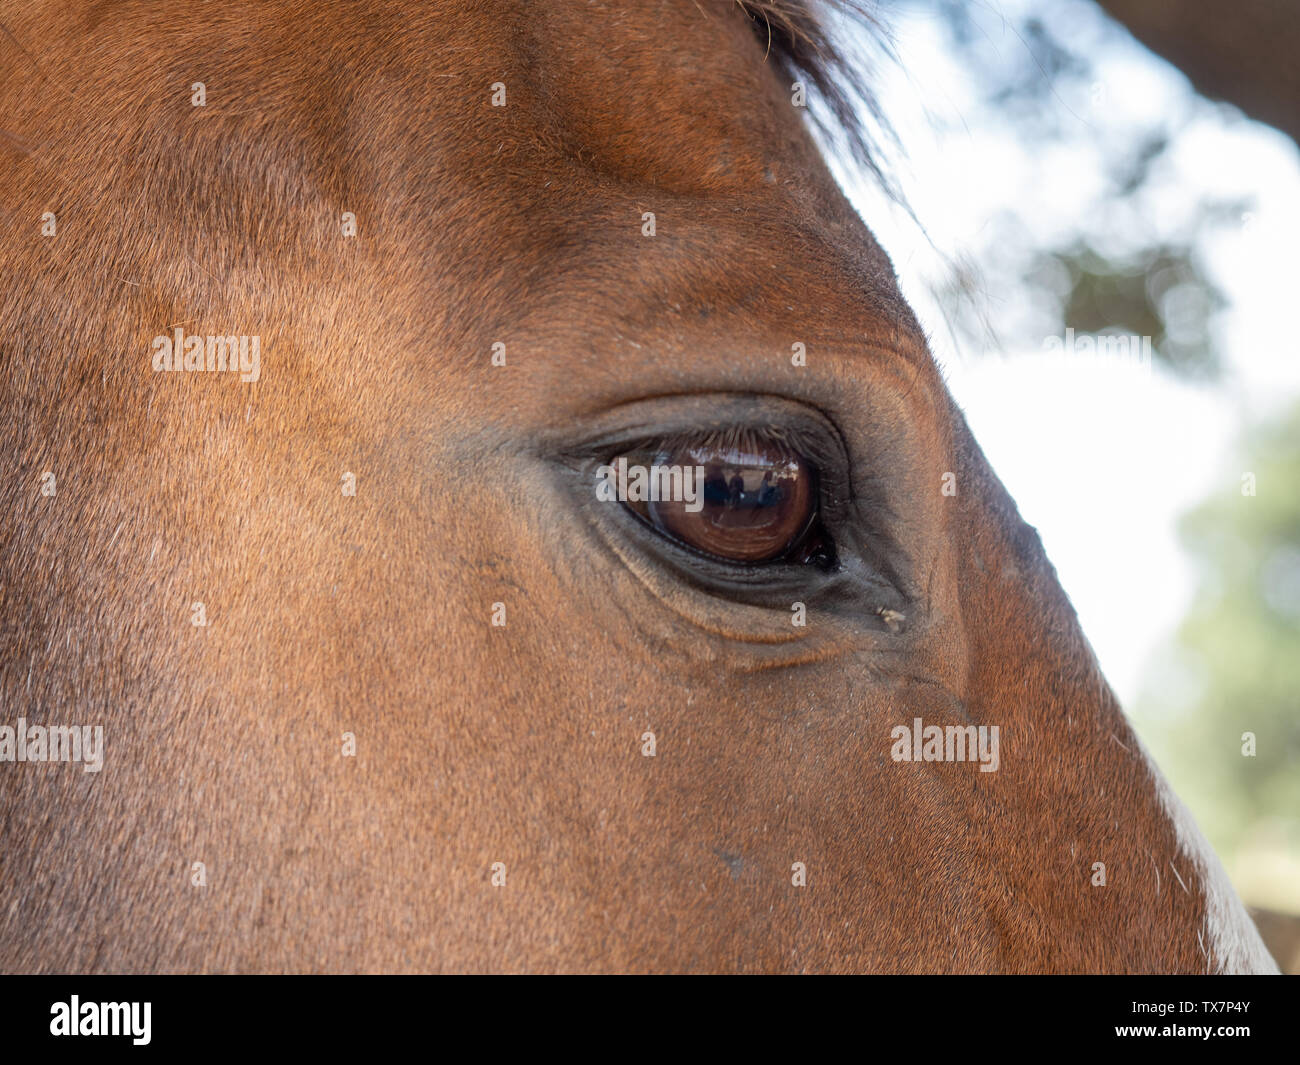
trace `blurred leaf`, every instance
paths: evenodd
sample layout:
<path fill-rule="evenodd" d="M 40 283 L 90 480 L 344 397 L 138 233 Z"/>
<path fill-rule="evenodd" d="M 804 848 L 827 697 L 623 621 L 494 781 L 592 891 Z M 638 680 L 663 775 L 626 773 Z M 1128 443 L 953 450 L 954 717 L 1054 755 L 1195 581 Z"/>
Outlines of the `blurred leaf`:
<path fill-rule="evenodd" d="M 1201 272 L 1189 245 L 1161 245 L 1143 249 L 1136 257 L 1120 259 L 1103 257 L 1082 240 L 1065 249 L 1038 252 L 1024 280 L 1028 285 L 1042 287 L 1044 275 L 1054 276 L 1052 268 L 1063 269 L 1071 284 L 1063 299 L 1056 295 L 1049 280 L 1046 298 L 1057 298 L 1062 326 L 1081 334 L 1117 333 L 1151 338 L 1153 356 L 1172 369 L 1189 377 L 1213 377 L 1220 369 L 1218 356 L 1211 341 L 1210 318 L 1227 304 L 1223 294 Z"/>

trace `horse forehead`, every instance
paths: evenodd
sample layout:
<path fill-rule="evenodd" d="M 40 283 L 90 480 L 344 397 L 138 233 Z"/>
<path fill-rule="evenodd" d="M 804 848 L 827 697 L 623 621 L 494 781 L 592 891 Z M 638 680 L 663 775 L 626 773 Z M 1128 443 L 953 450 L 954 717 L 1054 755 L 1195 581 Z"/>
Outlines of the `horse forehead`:
<path fill-rule="evenodd" d="M 453 285 L 481 292 L 482 311 L 450 325 L 474 329 L 487 316 L 504 325 L 516 311 L 539 318 L 578 299 L 598 311 L 602 298 L 625 326 L 635 313 L 660 322 L 663 308 L 697 303 L 702 314 L 727 306 L 762 311 L 750 320 L 808 340 L 817 325 L 850 332 L 864 316 L 910 333 L 909 352 L 925 349 L 884 254 L 836 188 L 788 90 L 770 67 L 742 9 L 716 0 L 661 0 L 653 5 L 550 0 L 418 11 L 393 1 L 321 16 L 294 2 L 226 5 L 222 16 L 233 30 L 215 40 L 202 16 L 168 21 L 166 47 L 140 54 L 150 15 L 171 11 L 170 0 L 115 15 L 108 113 L 125 119 L 85 130 L 108 160 L 119 158 L 139 99 L 156 94 L 169 65 L 211 72 L 203 115 L 189 105 L 158 110 L 159 133 L 146 161 L 160 172 L 179 171 L 197 194 L 151 202 L 151 212 L 180 232 L 203 234 L 212 203 L 224 203 L 238 226 L 275 225 L 314 241 L 317 213 L 353 212 L 364 239 L 376 241 L 391 267 L 378 277 L 355 274 L 427 306 L 427 293 Z M 75 64 L 75 48 L 101 32 L 105 8 L 52 10 L 61 32 L 52 44 L 51 67 Z M 328 76 L 331 64 L 348 58 L 347 78 Z M 654 215 L 655 236 L 643 235 L 646 215 Z M 153 247 L 142 230 L 130 247 Z M 230 164 L 230 144 L 239 144 L 238 165 Z"/>
<path fill-rule="evenodd" d="M 439 111 L 449 144 L 462 137 L 467 150 L 450 152 L 444 161 L 474 200 L 472 212 L 449 209 L 451 226 L 472 225 L 487 238 L 482 245 L 533 269 L 511 271 L 513 304 L 496 321 L 523 314 L 536 335 L 545 332 L 547 316 L 582 323 L 594 337 L 604 322 L 639 340 L 661 330 L 699 334 L 702 320 L 735 311 L 754 340 L 769 331 L 780 339 L 851 346 L 868 335 L 895 349 L 910 364 L 932 365 L 922 331 L 899 290 L 889 258 L 839 190 L 785 85 L 775 76 L 739 7 L 669 0 L 657 5 L 545 4 L 524 39 L 511 38 L 499 70 L 500 108 L 482 96 L 486 73 L 472 88 L 459 79 L 456 86 L 482 95 Z M 424 234 L 442 251 L 451 247 L 442 231 Z"/>
<path fill-rule="evenodd" d="M 514 5 L 519 17 L 512 20 L 487 11 L 464 15 L 430 47 L 429 62 L 414 61 L 408 53 L 425 51 L 418 36 L 409 41 L 402 61 L 360 75 L 365 83 L 341 109 L 348 124 L 359 113 L 389 115 L 388 138 L 405 140 L 406 177 L 441 181 L 447 207 L 472 194 L 473 217 L 497 222 L 495 215 L 525 210 L 536 220 L 551 207 L 576 230 L 585 218 L 655 203 L 693 204 L 747 215 L 733 229 L 754 244 L 763 240 L 767 218 L 816 219 L 821 225 L 856 226 L 858 240 L 872 250 L 878 267 L 885 259 L 842 197 L 805 125 L 806 115 L 769 62 L 742 9 L 728 0 L 666 0 L 653 4 L 609 4 L 550 0 L 543 4 Z M 707 224 L 725 234 L 727 218 L 714 215 Z"/>
<path fill-rule="evenodd" d="M 608 177 L 681 193 L 702 194 L 753 189 L 774 178 L 773 163 L 799 149 L 806 163 L 809 149 L 799 136 L 800 115 L 768 66 L 742 11 L 734 5 L 694 0 L 668 0 L 654 4 L 595 3 L 562 0 L 527 6 L 527 18 L 517 32 L 497 33 L 494 83 L 506 91 L 493 99 L 495 114 L 485 114 L 478 132 L 487 138 L 510 129 L 523 141 L 574 159 Z"/>
<path fill-rule="evenodd" d="M 551 213 L 577 232 L 585 220 L 622 221 L 633 206 L 693 205 L 701 218 L 701 240 L 711 233 L 760 244 L 772 218 L 802 219 L 811 214 L 843 226 L 855 221 L 805 127 L 804 115 L 770 68 L 739 7 L 696 0 L 614 6 L 559 0 L 532 6 L 522 28 L 509 29 L 494 16 L 462 25 L 463 47 L 445 42 L 433 67 L 402 71 L 408 98 L 392 100 L 390 75 L 376 75 L 360 106 L 404 111 L 402 130 L 427 177 L 453 181 L 464 194 L 473 194 L 477 218 L 526 210 L 534 221 Z M 747 216 L 728 226 L 730 212 Z"/>

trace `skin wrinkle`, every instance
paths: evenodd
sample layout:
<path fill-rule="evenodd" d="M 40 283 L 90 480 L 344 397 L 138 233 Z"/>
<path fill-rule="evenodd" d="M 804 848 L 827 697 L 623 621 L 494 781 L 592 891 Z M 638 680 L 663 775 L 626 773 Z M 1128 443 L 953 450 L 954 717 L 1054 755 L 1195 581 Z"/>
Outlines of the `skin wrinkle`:
<path fill-rule="evenodd" d="M 0 107 L 7 136 L 0 176 L 0 451 L 13 457 L 0 486 L 0 720 L 105 724 L 104 772 L 0 764 L 0 970 L 24 972 L 503 971 L 1183 971 L 1269 969 L 1258 937 L 1122 716 L 1036 538 L 992 472 L 945 389 L 885 255 L 836 186 L 789 95 L 790 24 L 773 16 L 772 56 L 732 0 L 471 5 L 230 0 L 215 11 L 158 0 L 108 7 L 0 0 L 0 21 L 42 64 L 0 63 Z M 883 501 L 867 517 L 901 545 L 918 600 L 898 636 L 870 627 L 874 598 L 855 612 L 810 611 L 811 631 L 787 645 L 746 643 L 788 619 L 689 587 L 628 537 L 603 550 L 555 457 L 622 403 L 702 394 L 754 393 L 819 410 L 843 438 L 855 488 Z M 180 321 L 197 334 L 261 334 L 261 380 L 151 372 L 150 338 Z M 1000 725 L 1003 767 L 891 760 L 890 728 L 913 721 Z M 1147 856 L 1187 868 L 1187 891 L 1150 892 Z M 94 86 L 71 106 L 52 85 Z M 1093 861 L 1107 862 L 1108 887 L 1089 887 Z M 58 237 L 39 235 L 44 210 L 57 213 Z M 789 364 L 794 341 L 808 343 L 808 366 Z M 207 604 L 208 628 L 189 624 L 193 602 Z M 791 885 L 793 862 L 808 864 L 808 887 Z M 641 236 L 642 211 L 656 212 L 657 236 Z M 203 80 L 209 102 L 193 108 L 190 84 Z M 190 885 L 193 862 L 207 865 L 208 886 Z M 45 470 L 57 474 L 57 495 L 39 495 Z M 356 213 L 357 236 L 340 235 L 342 213 Z"/>

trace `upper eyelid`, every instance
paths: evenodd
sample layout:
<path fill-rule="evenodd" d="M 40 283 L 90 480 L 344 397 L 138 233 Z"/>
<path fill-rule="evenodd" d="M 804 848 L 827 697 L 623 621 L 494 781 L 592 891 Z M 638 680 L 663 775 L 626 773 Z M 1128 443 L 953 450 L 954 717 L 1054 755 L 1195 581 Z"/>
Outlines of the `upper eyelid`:
<path fill-rule="evenodd" d="M 748 423 L 731 423 L 705 428 L 679 430 L 659 433 L 649 439 L 654 442 L 682 446 L 744 449 L 749 444 L 769 443 L 783 446 L 794 451 L 823 450 L 824 446 L 816 438 L 816 434 L 801 426 L 777 423 L 760 424 Z"/>
<path fill-rule="evenodd" d="M 663 437 L 677 439 L 683 436 L 740 426 L 755 428 L 775 427 L 781 431 L 801 432 L 813 440 L 819 434 L 832 438 L 840 453 L 847 455 L 849 451 L 844 435 L 833 418 L 819 408 L 802 401 L 775 394 L 717 392 L 659 396 L 624 402 L 599 414 L 587 416 L 584 421 L 607 427 L 576 440 L 571 427 L 551 432 L 552 443 L 543 449 L 557 455 L 589 454 L 610 446 L 637 444 Z"/>
<path fill-rule="evenodd" d="M 605 459 L 632 451 L 664 451 L 683 447 L 728 446 L 732 437 L 742 434 L 756 442 L 768 442 L 785 447 L 810 460 L 821 470 L 841 470 L 849 481 L 849 451 L 834 427 L 785 418 L 758 419 L 748 421 L 732 420 L 710 426 L 685 424 L 670 428 L 659 426 L 630 427 L 599 436 L 573 450 L 573 457 Z"/>

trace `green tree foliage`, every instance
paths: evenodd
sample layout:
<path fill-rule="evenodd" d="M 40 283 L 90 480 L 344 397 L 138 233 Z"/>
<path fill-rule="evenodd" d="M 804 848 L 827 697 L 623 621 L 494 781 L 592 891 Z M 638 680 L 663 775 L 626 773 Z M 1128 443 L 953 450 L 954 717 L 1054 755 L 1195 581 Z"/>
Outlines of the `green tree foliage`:
<path fill-rule="evenodd" d="M 1264 836 L 1275 846 L 1300 855 L 1300 493 L 1300 404 L 1284 419 L 1249 432 L 1240 450 L 1239 468 L 1225 475 L 1225 490 L 1186 516 L 1179 531 L 1202 571 L 1197 593 L 1177 636 L 1176 666 L 1153 672 L 1143 704 L 1143 721 L 1158 758 L 1224 858 Z M 1254 756 L 1241 753 L 1247 732 L 1254 735 Z"/>
<path fill-rule="evenodd" d="M 953 57 L 969 72 L 975 97 L 962 103 L 963 123 L 1002 126 L 1035 153 L 1065 143 L 1078 154 L 1081 167 L 1094 169 L 1105 178 L 1072 233 L 1048 243 L 1014 217 L 990 219 L 985 231 L 987 247 L 971 251 L 977 271 L 953 260 L 946 277 L 936 280 L 933 291 L 958 342 L 969 350 L 998 349 L 1017 339 L 1000 319 L 999 294 L 1020 293 L 1043 309 L 1041 321 L 1051 336 L 1072 328 L 1077 334 L 1125 334 L 1151 338 L 1154 360 L 1167 370 L 1185 378 L 1212 381 L 1222 372 L 1211 321 L 1226 302 L 1203 265 L 1205 243 L 1219 227 L 1238 227 L 1252 203 L 1229 198 L 1208 198 L 1179 220 L 1152 225 L 1166 196 L 1159 175 L 1180 135 L 1210 106 L 1203 101 L 1190 102 L 1185 111 L 1135 128 L 1106 121 L 1107 111 L 1077 111 L 1065 102 L 1086 100 L 1095 88 L 1120 96 L 1122 87 L 1100 84 L 1091 50 L 1099 40 L 1117 41 L 1123 32 L 1113 25 L 1097 28 L 1100 14 L 1072 5 L 1033 4 L 1028 11 L 990 21 L 989 12 L 959 0 L 900 0 L 897 7 L 933 12 L 945 27 Z M 1080 35 L 1088 43 L 1081 49 L 1074 42 Z"/>

